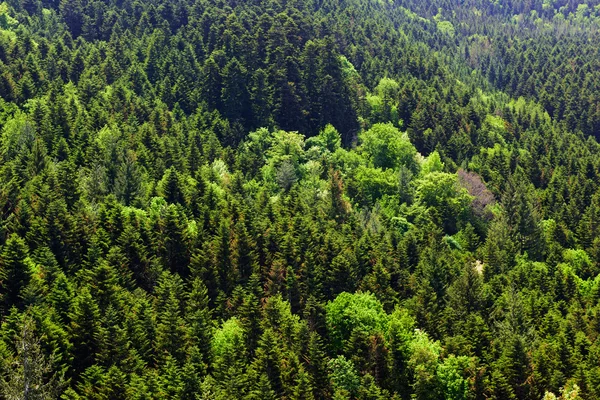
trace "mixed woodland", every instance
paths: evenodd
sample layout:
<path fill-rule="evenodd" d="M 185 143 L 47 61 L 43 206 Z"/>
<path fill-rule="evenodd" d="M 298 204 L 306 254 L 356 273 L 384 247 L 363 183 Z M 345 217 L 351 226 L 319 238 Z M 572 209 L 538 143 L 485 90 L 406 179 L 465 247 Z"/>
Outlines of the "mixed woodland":
<path fill-rule="evenodd" d="M 0 4 L 0 399 L 246 399 L 250 400 L 379 399 L 600 399 L 600 82 L 600 1 L 566 0 L 7 0 Z"/>

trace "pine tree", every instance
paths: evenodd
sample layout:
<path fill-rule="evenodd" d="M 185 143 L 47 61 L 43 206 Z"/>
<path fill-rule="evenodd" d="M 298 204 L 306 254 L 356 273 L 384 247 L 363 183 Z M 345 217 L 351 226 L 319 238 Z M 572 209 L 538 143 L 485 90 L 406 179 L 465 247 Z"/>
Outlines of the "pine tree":
<path fill-rule="evenodd" d="M 514 256 L 516 252 L 517 245 L 511 236 L 509 227 L 504 214 L 502 214 L 492 222 L 488 230 L 488 235 L 486 241 L 483 246 L 484 276 L 487 281 L 497 274 L 502 274 L 509 270 L 514 264 Z"/>
<path fill-rule="evenodd" d="M 70 322 L 69 331 L 72 339 L 73 347 L 73 368 L 72 373 L 76 376 L 84 372 L 89 367 L 95 363 L 97 353 L 100 349 L 100 345 L 104 339 L 102 329 L 100 323 L 101 318 L 99 307 L 87 287 L 83 287 L 78 291 L 78 295 L 74 300 L 70 318 Z"/>
<path fill-rule="evenodd" d="M 191 291 L 187 300 L 186 309 L 186 319 L 188 322 L 190 333 L 191 343 L 197 347 L 201 361 L 207 365 L 210 364 L 210 340 L 212 336 L 213 325 L 212 322 L 212 314 L 209 305 L 208 290 L 203 282 L 199 277 L 192 280 Z"/>
<path fill-rule="evenodd" d="M 449 310 L 454 314 L 457 321 L 464 321 L 468 314 L 479 311 L 483 303 L 483 282 L 482 271 L 476 270 L 481 263 L 475 264 L 467 262 L 464 267 L 460 277 L 455 280 L 448 290 L 449 304 Z"/>
<path fill-rule="evenodd" d="M 600 229 L 598 222 L 600 218 L 600 194 L 594 194 L 591 199 L 590 204 L 583 214 L 578 227 L 577 232 L 578 240 L 585 249 L 591 249 L 594 238 L 596 238 Z"/>
<path fill-rule="evenodd" d="M 142 233 L 144 233 L 144 223 L 135 221 L 132 214 L 129 223 L 124 223 L 124 231 L 118 239 L 118 243 L 124 257 L 127 268 L 133 273 L 133 277 L 139 286 L 143 288 L 149 288 L 154 277 L 150 268 L 150 256 Z"/>
<path fill-rule="evenodd" d="M 521 172 L 512 176 L 508 180 L 507 189 L 503 197 L 502 202 L 506 212 L 507 222 L 517 243 L 522 251 L 527 251 L 528 255 L 533 259 L 538 259 L 544 250 L 542 247 L 540 219 L 538 212 L 534 207 L 534 200 L 532 192 L 525 186 L 521 183 L 525 178 Z"/>
<path fill-rule="evenodd" d="M 57 277 L 48 296 L 48 298 L 56 312 L 60 320 L 63 324 L 67 324 L 70 320 L 70 314 L 74 292 L 74 287 L 65 274 L 61 272 Z"/>
<path fill-rule="evenodd" d="M 160 362 L 171 357 L 181 366 L 185 358 L 188 342 L 188 330 L 183 317 L 180 302 L 175 292 L 171 290 L 166 294 L 165 302 L 158 311 L 156 331 L 156 357 Z"/>
<path fill-rule="evenodd" d="M 141 175 L 135 159 L 135 153 L 131 152 L 127 152 L 119 166 L 117 172 L 115 179 L 114 191 L 116 196 L 120 200 L 126 205 L 132 204 L 141 193 Z"/>
<path fill-rule="evenodd" d="M 189 240 L 185 231 L 187 221 L 184 215 L 180 212 L 180 208 L 173 205 L 169 205 L 166 211 L 162 225 L 162 237 L 164 249 L 164 263 L 172 272 L 176 272 L 185 277 L 189 272 L 190 255 Z"/>
<path fill-rule="evenodd" d="M 256 129 L 257 128 L 272 126 L 272 104 L 273 90 L 269 85 L 267 73 L 262 69 L 260 68 L 253 72 L 250 94 L 252 113 L 252 119 L 249 127 Z"/>
<path fill-rule="evenodd" d="M 248 281 L 242 301 L 238 311 L 239 321 L 244 328 L 245 332 L 246 346 L 248 353 L 253 355 L 258 345 L 258 341 L 262 332 L 261 326 L 262 310 L 261 300 L 263 292 L 258 274 L 253 274 Z"/>
<path fill-rule="evenodd" d="M 23 291 L 29 283 L 31 279 L 31 275 L 30 266 L 27 260 L 28 256 L 28 249 L 25 241 L 16 234 L 12 234 L 6 242 L 0 254 L 0 292 L 3 314 L 6 314 L 12 306 L 20 307 L 23 305 L 22 298 Z"/>
<path fill-rule="evenodd" d="M 158 28 L 154 33 L 147 49 L 145 63 L 145 70 L 150 82 L 155 83 L 161 78 L 163 72 L 162 69 L 161 50 L 165 45 L 165 40 L 164 33 Z"/>
<path fill-rule="evenodd" d="M 122 320 L 123 316 L 119 309 L 121 305 L 115 301 L 115 306 L 109 305 L 105 311 L 101 322 L 102 328 L 102 340 L 97 357 L 98 363 L 108 366 L 113 365 L 119 366 L 126 365 L 127 359 L 132 355 L 129 351 L 128 340 L 126 329 L 122 325 Z M 117 370 L 115 377 L 118 381 L 122 372 Z M 122 389 L 117 390 L 122 392 Z"/>
<path fill-rule="evenodd" d="M 282 394 L 284 389 L 282 380 L 281 361 L 282 356 L 281 351 L 278 345 L 278 340 L 275 333 L 270 329 L 265 329 L 265 330 L 259 341 L 259 346 L 255 354 L 255 358 L 250 368 L 264 375 L 268 378 L 269 386 L 278 397 Z"/>
<path fill-rule="evenodd" d="M 277 393 L 273 389 L 268 377 L 267 373 L 261 373 L 254 382 L 255 382 L 247 397 L 250 400 L 274 400 L 278 398 Z"/>
<path fill-rule="evenodd" d="M 229 225 L 224 219 L 219 226 L 217 235 L 215 237 L 213 244 L 214 265 L 216 266 L 216 270 L 218 274 L 220 288 L 223 292 L 228 293 L 232 290 L 234 283 L 234 272 L 231 265 L 231 253 L 230 236 L 231 234 Z"/>
<path fill-rule="evenodd" d="M 182 377 L 181 369 L 177 361 L 172 356 L 168 356 L 162 367 L 159 376 L 159 397 L 165 398 L 176 399 L 181 398 L 184 388 L 184 383 Z"/>
<path fill-rule="evenodd" d="M 191 345 L 188 351 L 188 357 L 182 369 L 182 379 L 183 383 L 182 394 L 182 398 L 194 398 L 201 393 L 201 380 L 206 375 L 207 365 L 203 356 L 197 346 Z"/>
<path fill-rule="evenodd" d="M 180 175 L 174 168 L 170 168 L 166 170 L 162 180 L 162 190 L 164 198 L 170 203 L 175 204 L 185 204 L 184 199 Z"/>
<path fill-rule="evenodd" d="M 331 390 L 327 372 L 327 361 L 323 342 L 321 336 L 316 332 L 310 332 L 308 348 L 307 348 L 305 357 L 306 361 L 305 369 L 311 378 L 310 380 L 313 384 L 313 394 L 314 398 L 327 398 L 330 394 L 330 390 Z"/>
<path fill-rule="evenodd" d="M 102 390 L 105 394 L 106 398 L 117 400 L 124 400 L 128 398 L 126 391 L 127 378 L 127 374 L 114 364 L 108 370 L 103 380 L 103 386 Z"/>
<path fill-rule="evenodd" d="M 48 163 L 47 151 L 46 147 L 44 143 L 41 139 L 36 139 L 33 144 L 29 158 L 28 163 L 28 170 L 32 177 L 37 175 L 44 171 Z"/>
<path fill-rule="evenodd" d="M 245 345 L 244 331 L 241 325 L 237 319 L 234 317 L 223 323 L 222 328 L 216 331 L 211 343 L 211 347 L 214 361 L 213 364 L 212 375 L 215 379 L 219 387 L 219 391 L 224 398 L 242 398 L 248 389 L 249 382 L 246 381 L 245 364 L 245 360 L 247 353 Z"/>
<path fill-rule="evenodd" d="M 138 289 L 135 294 L 136 298 L 130 309 L 124 322 L 125 328 L 127 332 L 127 336 L 130 342 L 129 348 L 137 354 L 140 359 L 147 363 L 153 360 L 154 350 L 152 346 L 156 336 L 156 314 L 149 302 L 145 297 L 145 293 Z"/>
<path fill-rule="evenodd" d="M 237 279 L 237 283 L 242 284 L 246 283 L 250 276 L 257 268 L 257 263 L 255 249 L 256 246 L 253 241 L 246 228 L 246 220 L 242 217 L 236 222 L 231 243 L 231 259 L 233 268 Z"/>
<path fill-rule="evenodd" d="M 296 183 L 298 179 L 295 168 L 293 162 L 286 158 L 281 164 L 277 170 L 276 177 L 277 182 L 282 189 L 286 192 L 290 190 L 292 186 Z"/>
<path fill-rule="evenodd" d="M 18 92 L 17 96 L 20 101 L 24 102 L 34 97 L 36 93 L 36 87 L 32 77 L 29 72 L 25 72 L 24 76 L 19 80 L 18 87 Z"/>
<path fill-rule="evenodd" d="M 231 121 L 239 121 L 243 124 L 250 120 L 251 116 L 250 94 L 247 89 L 247 71 L 234 56 L 224 68 L 222 76 L 223 82 L 222 95 L 223 115 Z"/>
<path fill-rule="evenodd" d="M 118 277 L 114 267 L 106 261 L 102 260 L 92 271 L 89 271 L 89 280 L 88 284 L 93 297 L 97 303 L 101 310 L 105 310 L 112 302 L 117 289 Z"/>
<path fill-rule="evenodd" d="M 206 101 L 209 110 L 221 110 L 222 82 L 221 71 L 219 66 L 213 57 L 210 57 L 204 62 L 201 86 L 202 90 L 202 100 Z"/>

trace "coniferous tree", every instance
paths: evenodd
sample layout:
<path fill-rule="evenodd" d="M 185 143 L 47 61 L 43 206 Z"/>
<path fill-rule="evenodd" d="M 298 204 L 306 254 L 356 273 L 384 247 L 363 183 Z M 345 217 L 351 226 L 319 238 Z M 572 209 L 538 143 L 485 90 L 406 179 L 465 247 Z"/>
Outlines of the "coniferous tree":
<path fill-rule="evenodd" d="M 23 291 L 29 283 L 31 279 L 30 265 L 27 260 L 28 254 L 28 249 L 25 241 L 16 234 L 12 234 L 8 239 L 3 247 L 2 252 L 0 257 L 1 289 L 2 309 L 4 314 L 8 313 L 11 307 L 15 306 L 21 308 L 23 304 Z"/>
<path fill-rule="evenodd" d="M 73 366 L 72 373 L 76 376 L 83 373 L 86 369 L 94 364 L 103 339 L 103 332 L 100 323 L 100 311 L 98 306 L 87 287 L 83 287 L 79 292 L 74 302 L 70 316 L 70 324 L 69 329 L 73 344 Z"/>
<path fill-rule="evenodd" d="M 597 236 L 600 117 L 596 36 L 600 26 L 600 10 L 582 2 L 473 2 L 475 12 L 466 12 L 453 2 L 404 0 L 401 7 L 357 0 L 304 2 L 154 2 L 58 0 L 12 0 L 0 6 L 0 174 L 0 360 L 0 378 L 14 383 L 23 377 L 17 341 L 25 321 L 33 321 L 31 341 L 54 370 L 36 377 L 30 397 L 56 374 L 68 378 L 52 397 L 101 399 L 192 398 L 418 399 L 600 397 L 597 360 L 600 241 Z"/>

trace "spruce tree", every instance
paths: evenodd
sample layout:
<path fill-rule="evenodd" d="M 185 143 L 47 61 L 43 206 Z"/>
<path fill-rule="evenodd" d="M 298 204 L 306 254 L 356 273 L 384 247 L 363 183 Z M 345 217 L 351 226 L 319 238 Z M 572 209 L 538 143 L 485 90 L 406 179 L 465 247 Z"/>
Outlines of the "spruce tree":
<path fill-rule="evenodd" d="M 22 293 L 31 280 L 31 274 L 30 265 L 28 262 L 28 249 L 25 241 L 16 234 L 11 234 L 3 247 L 0 257 L 0 294 L 2 302 L 2 308 L 3 314 L 7 314 L 11 307 L 15 306 L 19 308 L 23 306 L 22 299 Z"/>

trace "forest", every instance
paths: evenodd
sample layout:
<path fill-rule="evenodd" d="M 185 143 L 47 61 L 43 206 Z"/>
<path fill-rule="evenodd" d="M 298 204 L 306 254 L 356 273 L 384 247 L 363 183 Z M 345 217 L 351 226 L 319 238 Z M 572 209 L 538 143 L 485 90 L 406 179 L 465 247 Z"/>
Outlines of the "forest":
<path fill-rule="evenodd" d="M 600 399 L 600 108 L 600 0 L 6 0 L 0 3 L 0 396 L 2 400 L 24 399 L 369 400 Z"/>

